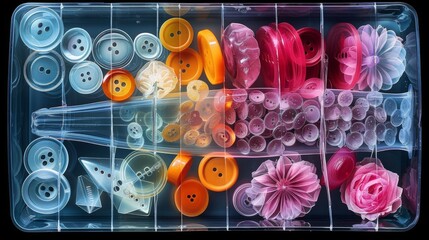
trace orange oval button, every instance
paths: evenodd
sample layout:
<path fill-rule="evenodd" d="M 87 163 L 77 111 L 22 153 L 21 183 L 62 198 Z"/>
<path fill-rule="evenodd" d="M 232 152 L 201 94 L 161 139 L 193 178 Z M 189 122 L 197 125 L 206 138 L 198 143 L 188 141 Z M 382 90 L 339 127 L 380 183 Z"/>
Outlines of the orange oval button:
<path fill-rule="evenodd" d="M 181 184 L 181 183 L 186 176 L 192 164 L 192 157 L 188 154 L 183 152 L 179 152 L 179 153 L 171 163 L 168 169 L 167 174 L 167 180 L 171 183 L 177 186 Z"/>
<path fill-rule="evenodd" d="M 225 67 L 223 58 L 220 46 L 214 34 L 210 30 L 206 29 L 199 32 L 197 36 L 198 44 L 198 48 L 200 53 L 203 58 L 204 68 L 205 73 L 210 83 L 214 85 L 223 83 L 225 74 Z"/>
<path fill-rule="evenodd" d="M 192 80 L 199 79 L 202 73 L 203 69 L 203 64 L 201 56 L 194 49 L 188 48 L 181 52 L 173 52 L 169 54 L 166 61 L 166 65 L 167 65 L 173 68 L 176 74 L 179 78 L 182 85 L 186 85 Z"/>
<path fill-rule="evenodd" d="M 104 94 L 109 98 L 114 101 L 123 101 L 131 97 L 134 92 L 135 88 L 135 82 L 134 78 L 131 73 L 126 70 L 122 69 L 115 69 L 109 71 L 105 76 L 103 80 L 102 87 Z"/>
<path fill-rule="evenodd" d="M 199 177 L 202 184 L 209 190 L 217 192 L 226 191 L 234 185 L 238 178 L 239 169 L 236 161 L 231 155 L 221 152 L 216 153 L 211 153 L 205 156 L 201 161 L 199 165 L 198 172 Z"/>
<path fill-rule="evenodd" d="M 162 132 L 162 136 L 166 142 L 174 142 L 179 140 L 181 135 L 180 134 L 180 125 L 175 123 L 171 123 L 166 126 L 165 127 Z"/>
<path fill-rule="evenodd" d="M 176 207 L 183 215 L 190 217 L 195 217 L 203 213 L 206 209 L 208 205 L 209 201 L 209 197 L 207 189 L 196 179 L 190 179 L 183 181 L 180 185 L 176 190 L 174 195 L 174 199 Z"/>
<path fill-rule="evenodd" d="M 189 47 L 193 40 L 193 33 L 194 35 L 193 29 L 190 23 L 186 20 L 182 18 L 170 18 L 161 25 L 159 36 L 160 36 L 160 40 L 163 46 L 167 49 L 172 52 L 177 52 L 182 51 Z"/>

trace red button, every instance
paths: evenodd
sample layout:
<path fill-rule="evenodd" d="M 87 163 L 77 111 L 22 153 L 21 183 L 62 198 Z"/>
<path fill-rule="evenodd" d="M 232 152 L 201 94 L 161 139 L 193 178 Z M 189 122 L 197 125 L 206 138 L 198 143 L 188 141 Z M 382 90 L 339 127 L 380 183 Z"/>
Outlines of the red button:
<path fill-rule="evenodd" d="M 341 89 L 352 89 L 356 84 L 359 79 L 362 63 L 362 46 L 359 33 L 353 25 L 348 23 L 339 23 L 332 27 L 328 34 L 326 48 L 326 52 L 329 58 L 328 73 L 328 82 L 330 82 L 334 88 Z"/>
<path fill-rule="evenodd" d="M 281 45 L 278 39 L 278 35 L 276 31 L 272 27 L 268 26 L 262 26 L 256 33 L 256 38 L 258 42 L 260 50 L 260 56 L 261 68 L 262 70 L 260 74 L 263 80 L 266 87 L 270 87 L 279 88 L 279 64 L 284 65 L 283 55 L 283 51 L 280 51 Z"/>
<path fill-rule="evenodd" d="M 315 65 L 319 63 L 321 59 L 322 50 L 321 45 L 321 34 L 320 32 L 313 28 L 307 27 L 303 27 L 305 28 L 302 28 L 297 31 L 301 39 L 304 48 L 304 52 L 305 54 L 307 67 L 315 66 Z"/>
<path fill-rule="evenodd" d="M 336 152 L 329 160 L 327 164 L 327 173 L 329 184 L 329 190 L 333 190 L 337 188 L 344 182 L 348 179 L 353 172 L 356 162 L 356 156 L 354 152 L 350 150 L 346 147 L 343 147 Z M 323 184 L 323 178 L 322 181 Z"/>

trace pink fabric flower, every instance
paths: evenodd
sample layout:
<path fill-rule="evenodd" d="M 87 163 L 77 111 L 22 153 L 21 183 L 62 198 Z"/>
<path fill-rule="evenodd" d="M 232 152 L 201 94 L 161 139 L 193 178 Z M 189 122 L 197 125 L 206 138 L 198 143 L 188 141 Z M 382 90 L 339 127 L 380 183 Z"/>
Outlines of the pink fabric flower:
<path fill-rule="evenodd" d="M 340 188 L 342 202 L 346 204 L 349 210 L 361 215 L 361 219 L 367 219 L 371 221 L 388 214 L 396 212 L 402 203 L 401 198 L 402 188 L 398 186 L 399 177 L 397 174 L 385 169 L 381 164 L 380 161 L 372 158 L 365 158 L 362 162 L 358 163 L 353 174 Z"/>
<path fill-rule="evenodd" d="M 266 219 L 290 220 L 303 216 L 308 213 L 315 204 L 318 198 L 321 189 L 315 166 L 307 161 L 301 161 L 293 162 L 289 157 L 280 157 L 277 162 L 269 160 L 263 162 L 257 170 L 252 173 L 253 180 L 251 182 L 252 186 L 245 191 L 252 200 L 252 204 L 254 208 L 260 215 Z"/>

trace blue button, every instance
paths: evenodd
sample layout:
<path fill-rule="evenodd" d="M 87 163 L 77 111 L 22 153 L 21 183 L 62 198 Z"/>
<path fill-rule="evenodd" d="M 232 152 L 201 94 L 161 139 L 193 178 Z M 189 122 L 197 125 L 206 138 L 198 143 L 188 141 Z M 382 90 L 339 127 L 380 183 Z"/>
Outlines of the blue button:
<path fill-rule="evenodd" d="M 24 64 L 24 77 L 27 82 L 33 89 L 43 92 L 47 92 L 56 89 L 62 82 L 64 78 L 65 72 L 65 67 L 64 62 L 62 58 L 58 53 L 54 51 L 48 52 L 33 52 L 26 60 Z"/>
<path fill-rule="evenodd" d="M 41 169 L 30 174 L 24 181 L 22 187 L 22 197 L 26 205 L 32 210 L 41 214 L 52 214 L 61 211 L 69 201 L 71 192 L 70 185 L 66 178 L 62 175 L 55 171 L 46 169 Z"/>
<path fill-rule="evenodd" d="M 80 62 L 86 59 L 90 54 L 92 50 L 92 40 L 88 32 L 81 28 L 72 28 L 65 33 L 62 40 L 61 47 L 61 52 L 66 60 L 73 63 Z"/>
<path fill-rule="evenodd" d="M 69 81 L 72 88 L 76 91 L 81 94 L 89 94 L 93 93 L 99 89 L 102 83 L 103 78 L 103 74 L 99 66 L 93 62 L 89 61 L 85 61 L 74 65 L 70 71 L 69 76 Z"/>
<path fill-rule="evenodd" d="M 41 137 L 31 142 L 27 147 L 24 153 L 24 166 L 28 173 L 31 173 L 37 170 L 44 169 L 49 169 L 54 170 L 63 174 L 67 168 L 69 160 L 68 152 L 64 145 L 59 141 L 53 138 L 47 137 Z"/>
<path fill-rule="evenodd" d="M 152 34 L 148 33 L 142 33 L 138 35 L 137 35 L 134 41 L 134 49 L 137 55 L 141 58 L 148 61 L 157 59 L 161 56 L 163 49 L 160 41 L 157 37 Z"/>
<path fill-rule="evenodd" d="M 122 68 L 128 65 L 132 60 L 134 55 L 133 42 L 129 35 L 123 31 L 119 29 L 107 29 L 99 34 L 95 39 L 93 49 L 93 55 L 95 62 L 99 64 L 102 68 L 108 69 L 117 68 Z"/>
<path fill-rule="evenodd" d="M 56 12 L 49 8 L 43 7 L 37 7 L 27 12 L 23 17 L 20 23 L 19 30 L 21 38 L 25 45 L 30 48 L 37 51 L 47 51 L 51 50 L 57 46 L 61 40 L 64 32 L 64 28 L 63 23 L 60 17 Z"/>

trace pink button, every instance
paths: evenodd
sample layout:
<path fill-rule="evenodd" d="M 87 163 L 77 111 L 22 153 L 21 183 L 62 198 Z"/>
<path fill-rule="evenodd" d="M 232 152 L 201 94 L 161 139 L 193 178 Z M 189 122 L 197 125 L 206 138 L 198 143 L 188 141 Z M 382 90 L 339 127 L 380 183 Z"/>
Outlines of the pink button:
<path fill-rule="evenodd" d="M 340 145 L 344 140 L 340 130 L 338 129 L 334 129 L 336 130 L 330 131 L 327 134 L 327 143 L 332 146 L 340 146 Z"/>
<path fill-rule="evenodd" d="M 265 149 L 266 145 L 266 139 L 260 136 L 254 136 L 250 138 L 249 143 L 250 149 L 255 152 L 261 152 Z"/>
<path fill-rule="evenodd" d="M 350 121 L 351 120 L 353 116 L 351 108 L 347 106 L 342 106 L 344 107 L 340 107 L 340 111 L 341 113 L 340 117 L 344 120 L 346 121 Z"/>
<path fill-rule="evenodd" d="M 338 128 L 343 131 L 346 131 L 350 129 L 351 127 L 351 123 L 352 125 L 351 121 L 344 121 L 343 119 L 339 119 L 338 122 Z"/>
<path fill-rule="evenodd" d="M 265 127 L 264 120 L 258 117 L 251 119 L 249 123 L 249 131 L 254 135 L 259 135 L 263 133 L 265 129 Z"/>
<path fill-rule="evenodd" d="M 355 122 L 351 125 L 350 132 L 358 132 L 362 134 L 366 131 L 365 125 L 361 122 Z"/>
<path fill-rule="evenodd" d="M 297 109 L 301 108 L 302 104 L 303 104 L 303 100 L 300 94 L 296 93 L 290 93 L 287 98 L 288 106 L 293 109 Z"/>
<path fill-rule="evenodd" d="M 236 145 L 237 150 L 241 153 L 245 155 L 249 154 L 250 152 L 250 148 L 249 144 L 246 140 L 242 139 L 238 139 L 240 140 L 237 140 Z"/>
<path fill-rule="evenodd" d="M 268 129 L 273 130 L 279 121 L 279 113 L 272 111 L 270 111 L 265 115 L 264 120 L 265 127 Z"/>
<path fill-rule="evenodd" d="M 271 138 L 272 136 L 272 132 L 274 131 L 266 128 L 265 128 L 264 132 L 259 136 L 261 136 L 265 138 Z"/>
<path fill-rule="evenodd" d="M 232 98 L 234 102 L 242 103 L 246 101 L 248 96 L 248 94 L 246 90 L 244 89 L 234 89 L 232 93 Z"/>
<path fill-rule="evenodd" d="M 328 107 L 332 106 L 335 102 L 335 95 L 331 90 L 327 89 L 327 91 L 326 89 L 323 97 L 324 105 L 325 108 Z"/>
<path fill-rule="evenodd" d="M 304 126 L 302 130 L 302 137 L 308 142 L 312 142 L 317 140 L 319 136 L 319 130 L 316 125 L 312 124 L 308 124 Z"/>
<path fill-rule="evenodd" d="M 320 109 L 319 109 L 315 106 L 314 105 L 310 105 L 304 109 L 305 118 L 307 122 L 312 123 L 316 123 L 320 118 Z"/>
<path fill-rule="evenodd" d="M 190 115 L 189 121 L 188 119 L 190 125 L 195 126 L 202 124 L 203 120 L 200 116 L 200 113 L 197 111 L 192 111 Z"/>
<path fill-rule="evenodd" d="M 311 105 L 315 106 L 319 109 L 321 109 L 320 103 L 316 100 L 314 99 L 310 99 L 305 101 L 304 100 L 302 107 L 300 108 L 304 109 L 308 106 Z"/>
<path fill-rule="evenodd" d="M 231 125 L 235 123 L 236 121 L 236 111 L 232 108 L 231 108 L 225 111 L 225 121 L 226 123 Z"/>
<path fill-rule="evenodd" d="M 325 119 L 328 120 L 338 120 L 340 118 L 341 112 L 337 105 L 332 105 L 328 107 L 326 107 L 324 108 L 325 114 Z"/>
<path fill-rule="evenodd" d="M 263 106 L 268 110 L 272 110 L 276 109 L 279 105 L 279 95 L 275 92 L 268 92 L 266 93 L 265 94 L 265 99 L 263 103 Z"/>
<path fill-rule="evenodd" d="M 347 134 L 346 139 L 346 146 L 351 150 L 355 150 L 362 146 L 363 142 L 363 137 L 361 133 L 357 132 L 355 132 Z"/>
<path fill-rule="evenodd" d="M 363 120 L 366 116 L 366 112 L 367 112 L 365 108 L 363 107 L 358 106 L 354 106 L 352 109 L 352 118 L 356 120 Z"/>
<path fill-rule="evenodd" d="M 334 155 L 332 155 L 327 164 L 327 173 L 329 184 L 329 190 L 334 190 L 341 186 L 350 176 L 353 172 L 355 167 L 356 161 L 356 157 L 355 153 L 344 147 L 337 151 Z"/>
<path fill-rule="evenodd" d="M 297 114 L 294 120 L 294 126 L 293 124 L 294 129 L 299 129 L 303 127 L 305 125 L 306 121 L 305 113 L 301 112 Z"/>
<path fill-rule="evenodd" d="M 249 133 L 248 126 L 248 122 L 244 120 L 239 120 L 235 123 L 234 127 L 234 131 L 236 135 L 236 137 L 241 138 L 245 138 L 248 134 Z"/>
<path fill-rule="evenodd" d="M 289 109 L 285 110 L 281 115 L 281 118 L 283 122 L 288 123 L 293 123 L 294 120 L 297 114 L 297 111 L 294 109 Z"/>
<path fill-rule="evenodd" d="M 337 129 L 338 125 L 338 120 L 326 120 L 326 126 L 328 131 L 335 131 L 333 130 Z"/>
<path fill-rule="evenodd" d="M 301 39 L 304 49 L 307 67 L 310 67 L 315 65 L 319 63 L 321 59 L 322 51 L 321 45 L 322 40 L 321 33 L 317 30 L 313 28 L 307 27 L 303 27 L 305 28 L 302 28 L 297 31 Z"/>
<path fill-rule="evenodd" d="M 286 134 L 281 138 L 282 142 L 284 145 L 289 147 L 294 145 L 296 141 L 295 134 L 291 132 L 286 132 Z"/>
<path fill-rule="evenodd" d="M 243 120 L 247 118 L 249 113 L 248 103 L 244 102 L 236 109 L 236 114 L 239 119 Z"/>
<path fill-rule="evenodd" d="M 270 141 L 267 146 L 267 153 L 270 155 L 280 155 L 284 152 L 285 148 L 285 147 L 282 142 L 282 140 L 278 139 L 274 139 Z"/>
<path fill-rule="evenodd" d="M 258 104 L 263 103 L 265 99 L 265 95 L 262 91 L 258 90 L 252 90 L 249 94 L 249 100 L 254 103 Z"/>
<path fill-rule="evenodd" d="M 278 139 L 280 139 L 286 134 L 287 130 L 284 124 L 280 124 L 274 128 L 272 134 L 273 138 Z"/>
<path fill-rule="evenodd" d="M 365 127 L 367 131 L 375 131 L 376 126 L 377 124 L 376 120 L 374 116 L 368 116 L 365 120 Z"/>
<path fill-rule="evenodd" d="M 306 141 L 303 137 L 302 132 L 302 128 L 300 129 L 296 129 L 295 132 L 295 137 L 298 142 L 302 143 L 306 143 Z"/>
<path fill-rule="evenodd" d="M 324 83 L 321 79 L 317 78 L 309 78 L 311 79 L 307 79 L 299 90 L 298 92 L 300 93 L 303 98 L 310 99 L 318 97 L 322 95 L 324 90 Z"/>
<path fill-rule="evenodd" d="M 349 90 L 343 90 L 345 91 L 341 91 L 338 95 L 338 103 L 340 106 L 345 107 L 350 106 L 353 101 L 353 95 L 351 91 Z"/>
<path fill-rule="evenodd" d="M 264 115 L 265 111 L 265 109 L 262 104 L 260 104 L 250 103 L 248 106 L 248 117 L 249 119 L 258 118 L 256 117 L 260 118 Z"/>

